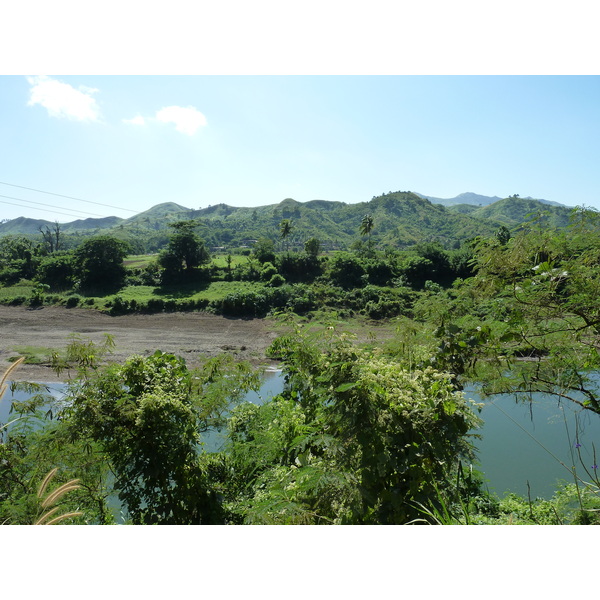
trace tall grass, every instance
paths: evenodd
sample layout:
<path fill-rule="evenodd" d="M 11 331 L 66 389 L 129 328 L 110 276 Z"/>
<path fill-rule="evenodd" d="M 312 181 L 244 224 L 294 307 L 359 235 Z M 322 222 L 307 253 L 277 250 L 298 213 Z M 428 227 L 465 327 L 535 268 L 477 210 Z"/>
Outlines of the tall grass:
<path fill-rule="evenodd" d="M 39 507 L 33 524 L 38 525 L 51 525 L 61 523 L 67 519 L 81 516 L 84 514 L 79 511 L 72 511 L 59 514 L 61 507 L 58 503 L 63 497 L 71 491 L 81 487 L 78 483 L 80 479 L 73 479 L 61 485 L 52 491 L 47 493 L 46 492 L 50 483 L 58 471 L 58 467 L 55 467 L 43 478 L 38 488 L 36 496 L 39 503 Z M 8 387 L 7 381 L 10 375 L 25 359 L 22 356 L 6 369 L 0 380 L 0 401 Z M 0 429 L 7 427 L 10 423 L 4 425 L 0 425 Z"/>

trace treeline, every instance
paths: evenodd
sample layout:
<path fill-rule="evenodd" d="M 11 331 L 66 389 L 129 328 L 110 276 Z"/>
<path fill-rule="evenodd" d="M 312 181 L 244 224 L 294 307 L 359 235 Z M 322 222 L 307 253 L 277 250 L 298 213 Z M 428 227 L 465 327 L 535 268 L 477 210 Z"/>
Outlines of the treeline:
<path fill-rule="evenodd" d="M 384 252 L 373 250 L 370 235 L 373 224 L 361 233 L 370 241 L 356 240 L 351 251 L 322 254 L 320 241 L 314 237 L 307 240 L 302 251 L 276 251 L 273 239 L 261 238 L 241 256 L 227 255 L 224 265 L 218 266 L 212 261 L 204 241 L 198 236 L 196 221 L 179 221 L 171 224 L 168 242 L 153 261 L 143 268 L 125 268 L 123 261 L 131 250 L 127 243 L 108 235 L 88 238 L 74 249 L 64 250 L 59 242 L 50 247 L 46 239 L 36 242 L 21 236 L 0 237 L 0 283 L 10 286 L 24 279 L 38 282 L 38 292 L 31 298 L 17 296 L 10 299 L 10 303 L 40 302 L 43 296 L 46 302 L 63 301 L 69 307 L 86 303 L 86 296 L 116 294 L 124 286 L 174 287 L 222 281 L 253 282 L 252 290 L 235 292 L 217 300 L 165 300 L 158 298 L 145 302 L 117 297 L 105 307 L 114 314 L 179 310 L 208 310 L 229 316 L 263 317 L 271 311 L 286 309 L 302 315 L 321 308 L 333 307 L 352 312 L 361 312 L 372 318 L 384 318 L 406 313 L 411 307 L 415 291 L 448 287 L 455 279 L 472 276 L 473 245 L 465 244 L 460 249 L 446 250 L 436 243 L 421 244 L 408 251 L 388 250 Z M 280 223 L 283 241 L 293 231 L 290 222 L 285 220 Z M 66 300 L 58 298 L 57 293 L 68 294 Z"/>

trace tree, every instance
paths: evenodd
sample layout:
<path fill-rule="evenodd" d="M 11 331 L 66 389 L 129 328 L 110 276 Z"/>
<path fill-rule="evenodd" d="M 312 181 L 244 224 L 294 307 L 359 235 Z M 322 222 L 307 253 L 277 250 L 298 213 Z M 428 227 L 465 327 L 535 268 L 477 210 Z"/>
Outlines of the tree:
<path fill-rule="evenodd" d="M 506 226 L 502 225 L 498 229 L 495 234 L 496 238 L 501 245 L 505 246 L 511 238 L 510 230 Z"/>
<path fill-rule="evenodd" d="M 8 235 L 0 238 L 0 281 L 8 284 L 15 283 L 22 278 L 30 279 L 35 275 L 37 259 L 36 252 L 36 247 L 30 239 L 22 235 Z"/>
<path fill-rule="evenodd" d="M 280 235 L 282 239 L 286 244 L 286 248 L 289 253 L 289 243 L 287 240 L 292 231 L 293 227 L 292 221 L 289 219 L 283 219 L 280 224 Z"/>
<path fill-rule="evenodd" d="M 274 244 L 272 240 L 263 237 L 258 239 L 258 240 L 253 247 L 252 252 L 259 262 L 263 263 L 263 264 L 268 262 L 273 263 L 275 262 L 275 257 Z"/>
<path fill-rule="evenodd" d="M 122 286 L 126 273 L 123 261 L 130 251 L 130 247 L 128 243 L 109 235 L 101 235 L 86 240 L 75 250 L 74 255 L 75 271 L 82 288 L 95 288 L 108 289 Z"/>
<path fill-rule="evenodd" d="M 359 229 L 361 236 L 368 235 L 368 243 L 369 251 L 372 251 L 371 232 L 374 226 L 374 220 L 371 214 L 366 214 L 363 218 L 361 222 L 360 229 Z"/>
<path fill-rule="evenodd" d="M 447 303 L 447 311 L 441 318 L 442 347 L 452 350 L 455 362 L 470 365 L 465 371 L 465 377 L 481 382 L 483 394 L 511 393 L 527 402 L 535 392 L 547 393 L 600 416 L 600 383 L 596 375 L 600 367 L 600 270 L 600 227 L 595 212 L 588 216 L 578 211 L 569 232 L 554 231 L 547 228 L 523 229 L 503 244 L 495 237 L 480 241 L 475 252 L 477 275 L 462 284 L 455 300 Z M 478 322 L 473 322 L 473 314 L 479 315 Z"/>
<path fill-rule="evenodd" d="M 434 267 L 432 261 L 422 256 L 408 256 L 401 261 L 398 266 L 398 270 L 408 284 L 415 289 L 422 289 L 426 281 L 432 279 L 432 275 L 434 271 Z"/>
<path fill-rule="evenodd" d="M 331 281 L 336 285 L 348 289 L 362 287 L 366 283 L 364 279 L 365 269 L 362 262 L 356 256 L 346 253 L 340 253 L 335 255 L 330 264 L 330 270 L 329 274 Z"/>
<path fill-rule="evenodd" d="M 180 281 L 184 277 L 189 280 L 193 277 L 197 267 L 208 261 L 210 257 L 204 243 L 194 231 L 198 224 L 195 220 L 177 222 L 168 224 L 174 231 L 171 235 L 167 247 L 159 254 L 159 262 L 165 271 L 165 281 L 170 282 Z"/>
<path fill-rule="evenodd" d="M 321 248 L 321 243 L 317 238 L 313 237 L 305 241 L 304 248 L 305 252 L 310 255 L 314 257 L 318 256 Z"/>
<path fill-rule="evenodd" d="M 453 270 L 450 265 L 449 255 L 442 247 L 439 243 L 429 243 L 425 244 L 420 244 L 415 248 L 420 257 L 431 262 L 431 268 L 428 279 L 433 281 L 442 285 L 450 285 L 455 277 Z"/>
<path fill-rule="evenodd" d="M 221 500 L 217 492 L 218 482 L 212 480 L 213 456 L 201 452 L 201 434 L 223 424 L 225 412 L 249 390 L 258 387 L 258 378 L 246 363 L 235 363 L 231 357 L 223 356 L 208 360 L 200 371 L 190 372 L 181 357 L 157 351 L 149 357 L 133 356 L 123 364 L 79 369 L 79 376 L 70 387 L 68 409 L 63 418 L 74 440 L 88 440 L 99 446 L 115 475 L 115 488 L 134 524 L 207 524 L 224 522 Z"/>
<path fill-rule="evenodd" d="M 64 290 L 68 289 L 72 286 L 75 273 L 74 258 L 73 254 L 69 253 L 56 253 L 42 258 L 37 271 L 36 279 L 45 284 L 50 285 L 52 289 L 59 290 Z"/>
<path fill-rule="evenodd" d="M 56 221 L 53 225 L 52 230 L 46 225 L 43 229 L 40 225 L 39 230 L 42 235 L 43 242 L 47 250 L 50 254 L 63 248 L 63 236 L 60 225 L 61 224 Z"/>

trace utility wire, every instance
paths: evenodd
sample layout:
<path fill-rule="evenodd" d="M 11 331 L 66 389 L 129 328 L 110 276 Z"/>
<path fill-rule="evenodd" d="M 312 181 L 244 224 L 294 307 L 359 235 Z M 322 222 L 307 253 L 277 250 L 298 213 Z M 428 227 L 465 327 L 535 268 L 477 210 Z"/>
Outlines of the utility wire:
<path fill-rule="evenodd" d="M 104 218 L 104 215 L 100 215 L 95 213 L 90 213 L 85 211 L 81 211 L 77 209 L 72 209 L 59 206 L 42 203 L 23 199 L 4 195 L 0 194 L 0 197 L 5 198 L 12 200 L 16 200 L 20 202 L 25 202 L 30 204 L 34 204 L 45 207 L 49 206 L 50 207 L 80 213 L 84 215 L 89 215 Z"/>
<path fill-rule="evenodd" d="M 36 189 L 0 181 L 0 184 L 19 188 L 46 194 L 52 195 L 75 200 L 91 204 L 93 204 L 120 210 L 136 213 L 135 210 L 125 208 L 91 201 L 75 197 L 68 196 L 51 192 Z"/>
<path fill-rule="evenodd" d="M 48 209 L 44 209 L 45 212 L 49 212 L 57 214 L 59 214 L 71 217 L 81 218 L 81 215 L 76 215 L 57 211 Z M 22 204 L 18 204 L 13 202 L 9 202 L 0 200 L 0 203 L 12 205 L 21 207 L 22 209 L 23 205 Z M 38 209 L 34 208 L 34 210 L 41 210 L 43 209 Z"/>

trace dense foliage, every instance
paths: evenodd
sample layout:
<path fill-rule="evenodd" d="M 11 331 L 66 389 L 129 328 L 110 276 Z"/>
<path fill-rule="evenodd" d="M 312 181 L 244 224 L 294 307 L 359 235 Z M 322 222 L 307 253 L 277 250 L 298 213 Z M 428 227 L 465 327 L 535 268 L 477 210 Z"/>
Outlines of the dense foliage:
<path fill-rule="evenodd" d="M 312 523 L 383 524 L 406 523 L 420 515 L 419 505 L 448 490 L 453 473 L 460 459 L 471 456 L 467 433 L 478 423 L 472 409 L 460 393 L 455 391 L 447 376 L 432 369 L 412 370 L 378 355 L 358 350 L 347 338 L 332 336 L 323 347 L 306 338 L 294 336 L 279 339 L 271 351 L 284 362 L 286 375 L 286 391 L 272 402 L 262 406 L 242 405 L 233 412 L 229 428 L 231 461 L 241 494 L 232 498 L 232 507 L 246 523 Z"/>
<path fill-rule="evenodd" d="M 475 409 L 461 392 L 466 383 L 477 385 L 483 396 L 509 392 L 526 402 L 535 391 L 551 394 L 598 419 L 600 412 L 600 383 L 595 374 L 600 367 L 600 218 L 594 210 L 574 210 L 568 228 L 552 228 L 547 218 L 537 215 L 513 228 L 502 225 L 457 245 L 424 238 L 409 248 L 380 247 L 387 224 L 377 219 L 379 205 L 392 212 L 409 210 L 390 193 L 356 216 L 355 242 L 348 250 L 325 251 L 321 238 L 295 239 L 305 210 L 292 200 L 270 217 L 273 236 L 261 236 L 241 253 L 209 257 L 201 220 L 176 221 L 161 253 L 141 267 L 125 267 L 128 246 L 118 237 L 94 236 L 73 248 L 47 230 L 37 242 L 19 235 L 0 238 L 0 288 L 7 303 L 93 305 L 115 314 L 172 310 L 207 310 L 231 317 L 277 316 L 284 322 L 315 322 L 318 333 L 312 337 L 299 330 L 276 340 L 269 353 L 282 364 L 286 382 L 284 392 L 262 406 L 240 401 L 246 391 L 257 387 L 259 375 L 226 355 L 206 362 L 200 371 L 190 371 L 182 358 L 160 352 L 101 367 L 102 349 L 75 339 L 64 357 L 54 355 L 54 367 L 76 366 L 79 375 L 70 385 L 67 406 L 56 406 L 42 388 L 27 403 L 15 403 L 12 424 L 0 424 L 0 522 L 31 523 L 59 518 L 78 523 L 109 523 L 115 520 L 114 502 L 119 502 L 128 522 L 141 524 L 260 523 L 347 524 L 452 523 L 597 523 L 600 484 L 595 465 L 573 465 L 573 481 L 549 501 L 531 502 L 511 496 L 500 500 L 485 493 L 475 473 L 462 467 L 473 462 L 471 439 L 478 422 Z M 362 345 L 330 324 L 355 317 L 396 324 L 396 333 L 386 344 Z M 222 448 L 203 446 L 218 432 L 227 440 Z M 223 294 L 205 297 L 213 284 L 222 284 Z M 29 285 L 27 296 L 10 295 Z M 212 211 L 229 219 L 223 206 Z"/>

